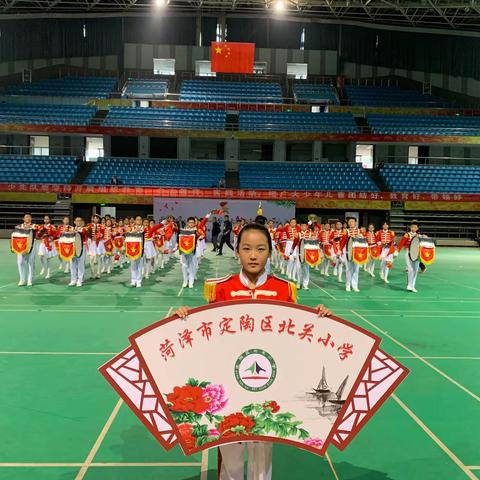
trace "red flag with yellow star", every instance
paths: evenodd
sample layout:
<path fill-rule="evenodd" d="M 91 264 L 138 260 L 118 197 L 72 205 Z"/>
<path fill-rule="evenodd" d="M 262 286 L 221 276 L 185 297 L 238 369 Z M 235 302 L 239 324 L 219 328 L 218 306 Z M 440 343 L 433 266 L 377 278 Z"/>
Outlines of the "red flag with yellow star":
<path fill-rule="evenodd" d="M 212 42 L 211 47 L 211 72 L 232 73 L 242 73 L 253 74 L 255 44 L 251 43 L 227 42 Z"/>

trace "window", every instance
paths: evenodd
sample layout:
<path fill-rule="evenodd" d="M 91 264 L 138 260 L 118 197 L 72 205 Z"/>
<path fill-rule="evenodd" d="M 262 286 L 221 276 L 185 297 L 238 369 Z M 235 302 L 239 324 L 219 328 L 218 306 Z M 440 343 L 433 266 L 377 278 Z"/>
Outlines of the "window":
<path fill-rule="evenodd" d="M 418 146 L 409 146 L 408 149 L 408 164 L 413 165 L 417 165 L 418 163 Z"/>
<path fill-rule="evenodd" d="M 175 59 L 159 59 L 153 58 L 153 73 L 156 75 L 168 75 L 175 76 Z"/>
<path fill-rule="evenodd" d="M 358 144 L 360 145 L 356 145 L 356 162 L 362 164 L 363 168 L 369 169 L 373 169 L 373 157 L 374 145 L 362 145 Z"/>
<path fill-rule="evenodd" d="M 296 79 L 306 79 L 308 75 L 308 64 L 304 63 L 287 63 L 287 77 L 292 77 Z"/>
<path fill-rule="evenodd" d="M 30 155 L 42 155 L 49 156 L 49 136 L 30 136 Z"/>
<path fill-rule="evenodd" d="M 210 61 L 206 61 L 200 60 L 202 61 L 196 61 L 195 64 L 195 75 L 198 76 L 207 76 L 212 77 L 216 76 L 216 73 L 211 71 L 211 63 Z"/>
<path fill-rule="evenodd" d="M 104 144 L 103 137 L 86 137 L 85 150 L 85 161 L 97 161 L 99 157 L 104 157 Z"/>

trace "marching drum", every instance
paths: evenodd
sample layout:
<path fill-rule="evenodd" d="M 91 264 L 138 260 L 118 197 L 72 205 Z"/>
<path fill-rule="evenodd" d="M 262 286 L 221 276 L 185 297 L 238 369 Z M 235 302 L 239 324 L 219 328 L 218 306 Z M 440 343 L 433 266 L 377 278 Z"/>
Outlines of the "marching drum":
<path fill-rule="evenodd" d="M 144 241 L 144 232 L 127 232 L 125 235 L 125 253 L 127 257 L 132 260 L 136 260 L 143 255 Z"/>
<path fill-rule="evenodd" d="M 424 265 L 429 265 L 434 262 L 435 258 L 435 251 L 436 247 L 433 239 L 428 237 L 423 237 L 416 235 L 411 240 L 408 253 L 411 261 L 415 261 L 420 260 Z"/>
<path fill-rule="evenodd" d="M 359 237 L 349 237 L 347 244 L 346 253 L 348 261 L 352 261 L 360 265 L 365 264 L 368 260 L 368 243 L 365 237 Z"/>
<path fill-rule="evenodd" d="M 24 229 L 17 226 L 11 234 L 11 249 L 12 253 L 21 254 L 29 254 L 32 250 L 34 243 L 34 229 Z"/>
<path fill-rule="evenodd" d="M 80 232 L 65 232 L 61 234 L 58 240 L 58 253 L 62 261 L 68 262 L 72 261 L 74 256 L 77 258 L 81 256 L 83 252 L 83 241 Z"/>
<path fill-rule="evenodd" d="M 299 258 L 301 262 L 305 262 L 313 267 L 317 265 L 321 262 L 320 247 L 318 240 L 308 239 L 303 239 L 300 241 L 299 252 Z"/>

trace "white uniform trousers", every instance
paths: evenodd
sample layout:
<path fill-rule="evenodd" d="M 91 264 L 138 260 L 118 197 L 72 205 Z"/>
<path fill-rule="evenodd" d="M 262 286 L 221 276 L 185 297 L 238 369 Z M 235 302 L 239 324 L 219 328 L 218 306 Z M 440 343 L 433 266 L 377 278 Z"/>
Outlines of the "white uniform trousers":
<path fill-rule="evenodd" d="M 358 288 L 359 265 L 352 261 L 347 261 L 346 264 L 346 287 L 350 287 L 354 289 Z"/>
<path fill-rule="evenodd" d="M 131 283 L 136 285 L 141 284 L 142 280 L 142 273 L 144 260 L 143 256 L 135 260 L 130 260 L 131 266 Z"/>
<path fill-rule="evenodd" d="M 34 270 L 36 250 L 34 246 L 29 254 L 21 255 L 17 255 L 17 263 L 20 281 L 23 282 L 32 283 Z"/>
<path fill-rule="evenodd" d="M 195 278 L 197 265 L 197 260 L 194 253 L 188 254 L 186 255 L 182 253 L 180 256 L 180 263 L 182 268 L 183 280 L 183 284 L 193 284 Z"/>
<path fill-rule="evenodd" d="M 304 288 L 308 288 L 310 276 L 310 265 L 305 262 L 299 262 L 299 266 L 298 279 L 297 284 L 302 287 Z"/>
<path fill-rule="evenodd" d="M 71 262 L 70 269 L 71 282 L 79 283 L 83 283 L 85 272 L 86 248 L 84 248 L 81 257 L 76 257 L 74 256 Z"/>
<path fill-rule="evenodd" d="M 407 269 L 407 289 L 411 289 L 415 288 L 415 285 L 417 277 L 419 266 L 420 260 L 412 261 L 410 258 L 408 250 L 405 253 L 405 258 Z"/>
<path fill-rule="evenodd" d="M 248 456 L 248 461 L 247 480 L 271 480 L 272 476 L 272 444 L 264 442 L 246 442 L 244 443 L 233 444 L 220 447 L 222 458 L 222 463 L 220 475 L 220 480 L 244 480 L 244 454 L 246 445 Z"/>
<path fill-rule="evenodd" d="M 388 280 L 389 269 L 387 266 L 388 263 L 393 261 L 393 254 L 388 254 L 390 247 L 387 247 L 382 249 L 381 258 L 381 275 L 382 279 L 387 280 Z"/>

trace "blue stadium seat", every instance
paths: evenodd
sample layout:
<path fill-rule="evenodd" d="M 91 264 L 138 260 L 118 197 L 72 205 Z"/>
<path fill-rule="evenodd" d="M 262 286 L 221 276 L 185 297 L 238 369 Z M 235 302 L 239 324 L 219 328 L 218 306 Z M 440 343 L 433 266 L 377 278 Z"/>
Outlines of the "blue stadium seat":
<path fill-rule="evenodd" d="M 480 167 L 476 166 L 449 166 L 427 165 L 409 165 L 387 164 L 382 168 L 380 173 L 390 191 L 416 192 L 421 193 L 425 192 L 442 193 L 480 193 Z"/>
<path fill-rule="evenodd" d="M 70 183 L 76 172 L 78 167 L 76 157 L 70 156 L 39 156 L 17 155 L 0 155 L 0 183 L 43 183 L 66 184 Z"/>
<path fill-rule="evenodd" d="M 28 83 L 24 83 L 7 87 L 4 93 L 12 95 L 54 96 L 77 97 L 100 98 L 108 98 L 115 87 L 117 83 L 117 79 L 113 77 L 83 77 L 70 76 L 59 79 L 51 79 Z"/>
<path fill-rule="evenodd" d="M 182 82 L 180 100 L 190 102 L 206 102 L 259 103 L 283 103 L 283 96 L 280 84 L 276 83 L 244 82 L 233 82 L 210 80 L 186 80 Z"/>
<path fill-rule="evenodd" d="M 375 192 L 379 189 L 359 163 L 283 163 L 259 162 L 241 162 L 239 171 L 241 188 L 296 190 L 319 190 L 369 192 Z"/>
<path fill-rule="evenodd" d="M 224 161 L 188 161 L 165 159 L 112 158 L 99 158 L 94 167 L 89 173 L 84 183 L 91 184 L 110 184 L 112 176 L 116 176 L 124 185 L 155 186 L 191 187 L 206 188 L 218 186 L 219 180 L 225 176 Z"/>
<path fill-rule="evenodd" d="M 314 84 L 300 83 L 298 84 L 294 84 L 293 89 L 294 98 L 296 102 L 320 103 L 337 104 L 340 102 L 339 101 L 333 86 L 325 84 Z"/>

